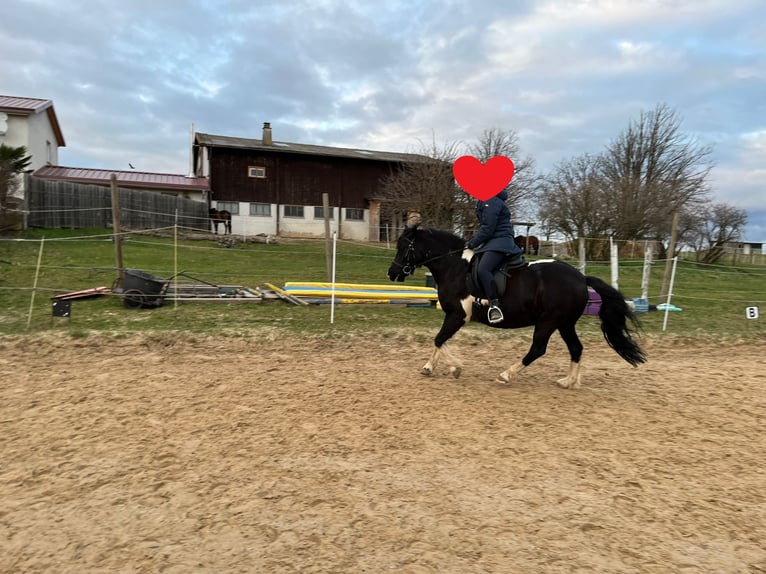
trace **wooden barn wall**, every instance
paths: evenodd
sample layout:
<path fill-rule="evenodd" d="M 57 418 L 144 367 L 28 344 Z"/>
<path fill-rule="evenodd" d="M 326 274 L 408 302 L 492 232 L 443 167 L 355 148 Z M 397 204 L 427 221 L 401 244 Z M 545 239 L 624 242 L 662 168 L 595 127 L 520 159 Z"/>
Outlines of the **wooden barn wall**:
<path fill-rule="evenodd" d="M 307 205 L 322 206 L 322 193 L 329 193 L 330 205 L 348 208 L 368 208 L 368 199 L 380 197 L 381 181 L 398 166 L 385 162 L 323 157 L 264 153 L 259 151 L 216 148 L 211 153 L 211 191 L 213 200 L 280 204 L 285 205 Z M 247 169 L 252 166 L 266 167 L 266 178 L 250 178 Z"/>
<path fill-rule="evenodd" d="M 111 188 L 102 186 L 30 177 L 28 181 L 27 198 L 29 212 L 27 226 L 52 229 L 59 228 L 104 228 L 112 226 Z M 174 226 L 178 213 L 178 226 L 203 230 L 210 230 L 207 204 L 171 194 L 164 194 L 154 191 L 144 191 L 119 187 L 120 222 L 123 229 L 150 229 Z"/>

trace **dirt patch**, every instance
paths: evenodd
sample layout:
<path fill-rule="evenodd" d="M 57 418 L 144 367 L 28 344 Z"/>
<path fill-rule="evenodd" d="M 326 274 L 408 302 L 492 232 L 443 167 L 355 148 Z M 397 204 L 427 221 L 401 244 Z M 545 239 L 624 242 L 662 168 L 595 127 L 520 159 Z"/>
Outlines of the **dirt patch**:
<path fill-rule="evenodd" d="M 559 389 L 554 381 L 566 374 L 567 358 L 559 344 L 509 386 L 494 383 L 495 376 L 519 358 L 526 343 L 508 339 L 501 351 L 490 335 L 455 344 L 465 363 L 461 379 L 418 374 L 431 349 L 423 338 L 304 340 L 279 337 L 213 340 L 163 335 L 124 338 L 0 338 L 0 572 L 166 572 L 363 572 L 438 573 L 500 572 L 743 573 L 766 572 L 766 435 L 766 362 L 762 345 L 648 344 L 650 363 L 634 370 L 598 340 L 586 343 L 582 390 Z"/>

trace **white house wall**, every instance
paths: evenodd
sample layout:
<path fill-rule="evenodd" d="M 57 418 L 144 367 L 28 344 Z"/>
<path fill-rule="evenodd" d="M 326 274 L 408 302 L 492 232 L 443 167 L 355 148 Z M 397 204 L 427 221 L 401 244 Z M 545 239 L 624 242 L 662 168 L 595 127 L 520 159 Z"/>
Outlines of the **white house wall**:
<path fill-rule="evenodd" d="M 239 202 L 239 215 L 232 215 L 232 230 L 234 234 L 247 236 L 262 235 L 277 235 L 277 209 L 279 209 L 279 236 L 289 237 L 323 238 L 325 234 L 324 219 L 317 219 L 313 218 L 314 206 L 304 206 L 304 217 L 284 217 L 284 206 L 271 205 L 271 217 L 249 215 L 250 204 L 246 202 Z M 369 241 L 369 210 L 364 209 L 364 221 L 345 220 L 345 209 L 334 208 L 334 213 L 336 217 L 340 211 L 344 218 L 341 223 L 339 238 L 358 241 Z M 338 230 L 337 221 L 334 219 L 330 221 L 330 234 Z M 223 208 L 218 204 L 217 209 Z"/>
<path fill-rule="evenodd" d="M 26 116 L 20 116 L 8 114 L 6 122 L 7 126 L 7 130 L 5 134 L 0 136 L 0 143 L 10 147 L 28 146 L 29 142 L 28 137 L 27 121 Z"/>
<path fill-rule="evenodd" d="M 28 116 L 29 143 L 27 147 L 28 151 L 33 158 L 33 161 L 30 167 L 35 170 L 46 165 L 58 165 L 58 146 L 56 137 L 49 120 L 47 113 L 39 113 Z"/>
<path fill-rule="evenodd" d="M 25 116 L 8 114 L 8 129 L 5 135 L 0 136 L 0 142 L 10 147 L 25 146 L 27 153 L 31 156 L 30 169 L 35 170 L 49 164 L 58 166 L 58 147 L 57 140 L 49 121 L 46 113 L 41 113 Z M 48 156 L 48 142 L 50 142 L 50 162 Z"/>

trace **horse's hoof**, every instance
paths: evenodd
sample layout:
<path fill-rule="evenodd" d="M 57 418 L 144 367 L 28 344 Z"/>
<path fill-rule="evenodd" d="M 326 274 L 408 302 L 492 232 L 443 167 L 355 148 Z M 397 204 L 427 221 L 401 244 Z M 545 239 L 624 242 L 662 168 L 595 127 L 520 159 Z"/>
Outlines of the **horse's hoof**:
<path fill-rule="evenodd" d="M 425 376 L 429 376 L 432 374 L 432 370 L 429 368 L 424 366 L 421 370 L 421 374 Z"/>
<path fill-rule="evenodd" d="M 462 371 L 461 367 L 452 367 L 450 370 L 453 377 L 456 379 L 460 377 Z"/>
<path fill-rule="evenodd" d="M 557 380 L 558 387 L 559 385 L 561 388 L 570 389 L 574 389 L 579 388 L 579 380 L 573 380 L 567 377 Z"/>
<path fill-rule="evenodd" d="M 504 372 L 497 377 L 495 382 L 503 384 L 508 384 L 512 381 L 510 381 L 510 377 Z"/>

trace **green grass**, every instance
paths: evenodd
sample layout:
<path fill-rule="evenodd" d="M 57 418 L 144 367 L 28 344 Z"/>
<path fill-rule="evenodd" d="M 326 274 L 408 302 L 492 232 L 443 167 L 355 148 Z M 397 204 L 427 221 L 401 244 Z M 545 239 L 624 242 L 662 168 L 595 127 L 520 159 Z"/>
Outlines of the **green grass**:
<path fill-rule="evenodd" d="M 104 332 L 118 337 L 128 333 L 160 331 L 238 336 L 285 332 L 323 336 L 362 336 L 373 332 L 385 337 L 413 333 L 430 340 L 441 323 L 442 312 L 436 308 L 406 307 L 391 305 L 341 305 L 335 308 L 334 324 L 330 325 L 330 306 L 293 306 L 280 301 L 262 302 L 173 303 L 167 300 L 163 307 L 138 310 L 125 309 L 117 295 L 73 301 L 71 318 L 52 317 L 50 297 L 58 293 L 102 286 L 111 286 L 116 278 L 115 249 L 108 230 L 30 230 L 23 239 L 44 239 L 36 292 L 33 288 L 41 242 L 0 239 L 0 334 L 63 331 L 76 338 Z M 247 243 L 226 249 L 213 240 L 179 238 L 176 249 L 174 238 L 132 234 L 123 245 L 124 267 L 141 269 L 166 278 L 183 271 L 198 279 L 221 285 L 238 285 L 254 288 L 268 283 L 281 286 L 287 281 L 327 281 L 327 267 L 324 241 L 284 241 L 274 245 Z M 695 338 L 766 338 L 765 319 L 747 320 L 744 308 L 757 305 L 766 314 L 766 267 L 699 266 L 689 262 L 679 262 L 673 293 L 673 303 L 684 311 L 669 313 L 666 334 Z M 383 246 L 338 241 L 336 281 L 351 283 L 388 283 L 385 275 L 394 251 Z M 627 298 L 640 297 L 643 261 L 625 261 L 620 263 L 619 286 Z M 665 313 L 655 312 L 640 315 L 645 334 L 661 334 Z M 653 265 L 650 281 L 650 303 L 658 304 L 665 262 Z M 610 269 L 606 263 L 589 263 L 586 272 L 610 281 Z M 578 327 L 585 336 L 599 333 L 598 320 L 585 316 Z M 425 285 L 423 269 L 407 280 L 409 285 Z M 467 332 L 485 327 L 468 325 Z M 30 303 L 34 294 L 34 305 L 30 317 Z"/>

